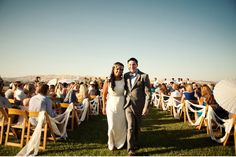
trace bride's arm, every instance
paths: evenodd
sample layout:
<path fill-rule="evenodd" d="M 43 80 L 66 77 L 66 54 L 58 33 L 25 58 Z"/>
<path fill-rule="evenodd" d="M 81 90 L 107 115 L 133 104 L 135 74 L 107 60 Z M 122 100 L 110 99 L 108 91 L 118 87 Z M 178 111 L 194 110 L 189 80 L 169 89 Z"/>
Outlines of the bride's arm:
<path fill-rule="evenodd" d="M 103 105 L 102 112 L 105 116 L 106 114 L 106 104 L 107 100 L 108 88 L 108 80 L 105 80 L 103 87 L 103 95 L 102 100 L 103 98 Z"/>

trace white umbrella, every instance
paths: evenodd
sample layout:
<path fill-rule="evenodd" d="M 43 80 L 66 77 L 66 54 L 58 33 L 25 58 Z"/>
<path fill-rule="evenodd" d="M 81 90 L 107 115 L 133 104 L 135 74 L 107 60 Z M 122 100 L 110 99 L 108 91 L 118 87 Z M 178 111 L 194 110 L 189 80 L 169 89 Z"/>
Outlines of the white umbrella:
<path fill-rule="evenodd" d="M 61 83 L 65 83 L 69 84 L 76 81 L 73 80 L 71 79 L 65 79 L 57 81 Z"/>
<path fill-rule="evenodd" d="M 215 88 L 214 88 L 213 92 L 215 99 L 219 105 L 227 111 L 231 113 L 235 113 L 236 115 L 236 80 L 234 79 L 228 79 L 226 80 L 222 80 L 216 84 Z"/>
<path fill-rule="evenodd" d="M 49 81 L 48 83 L 49 87 L 51 85 L 56 85 L 58 80 L 59 79 L 53 79 Z"/>

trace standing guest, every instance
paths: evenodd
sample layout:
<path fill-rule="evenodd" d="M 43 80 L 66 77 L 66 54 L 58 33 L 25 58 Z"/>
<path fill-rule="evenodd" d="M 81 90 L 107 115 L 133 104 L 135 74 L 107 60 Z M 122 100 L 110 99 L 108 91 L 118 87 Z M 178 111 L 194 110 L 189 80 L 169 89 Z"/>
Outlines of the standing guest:
<path fill-rule="evenodd" d="M 37 76 L 36 75 L 35 82 L 35 83 L 39 83 L 41 81 L 41 77 Z"/>
<path fill-rule="evenodd" d="M 158 87 L 159 83 L 158 79 L 155 77 L 154 80 L 153 87 L 156 88 Z"/>
<path fill-rule="evenodd" d="M 121 62 L 117 62 L 113 65 L 111 74 L 109 79 L 105 80 L 103 87 L 103 107 L 102 111 L 104 115 L 107 115 L 108 129 L 108 146 L 109 150 L 120 149 L 123 147 L 126 140 L 126 124 L 125 113 L 123 108 L 125 100 L 124 91 L 125 83 L 123 77 L 122 77 L 124 66 Z"/>
<path fill-rule="evenodd" d="M 128 64 L 129 72 L 124 75 L 125 82 L 126 86 L 125 85 L 126 93 L 126 102 L 124 106 L 128 128 L 127 129 L 127 145 L 128 155 L 131 156 L 135 155 L 135 150 L 138 149 L 138 134 L 140 130 L 141 119 L 142 117 L 148 114 L 150 102 L 151 101 L 150 86 L 150 82 L 148 74 L 146 74 L 142 72 L 138 69 L 138 60 L 135 58 L 131 58 L 128 60 Z"/>

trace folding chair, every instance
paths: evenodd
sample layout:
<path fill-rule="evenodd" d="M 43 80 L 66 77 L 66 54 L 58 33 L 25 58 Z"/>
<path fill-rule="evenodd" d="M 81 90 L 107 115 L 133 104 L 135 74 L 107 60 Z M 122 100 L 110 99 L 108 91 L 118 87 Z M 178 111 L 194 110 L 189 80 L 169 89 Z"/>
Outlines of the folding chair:
<path fill-rule="evenodd" d="M 0 108 L 0 144 L 2 144 L 3 138 L 4 127 L 7 126 L 7 122 L 8 118 L 7 112 L 4 110 L 6 109 Z"/>
<path fill-rule="evenodd" d="M 100 96 L 96 96 L 95 98 L 89 101 L 90 105 L 89 106 L 89 115 L 99 115 L 100 105 Z"/>
<path fill-rule="evenodd" d="M 204 123 L 205 123 L 207 132 L 208 135 L 209 130 L 208 132 L 207 121 L 206 122 L 205 117 L 202 117 L 202 118 L 199 125 L 198 129 L 201 130 L 201 128 L 203 124 Z M 206 106 L 206 114 L 207 116 L 208 107 L 208 103 Z"/>
<path fill-rule="evenodd" d="M 78 120 L 77 116 L 78 117 L 76 110 L 75 112 L 75 109 L 73 105 L 73 109 L 70 115 L 69 119 L 71 123 L 70 122 L 71 125 L 69 129 L 67 129 L 71 131 L 72 130 L 73 131 L 76 126 L 77 123 L 78 125 L 77 118 Z M 60 103 L 60 108 L 63 109 L 67 109 L 69 105 L 68 103 Z"/>
<path fill-rule="evenodd" d="M 186 123 L 187 117 L 188 108 L 187 107 L 187 103 L 189 102 L 193 104 L 198 104 L 197 100 L 184 100 L 183 105 L 183 107 L 181 113 L 181 117 L 183 112 L 184 123 Z"/>
<path fill-rule="evenodd" d="M 42 136 L 43 141 L 43 144 L 38 147 L 43 150 L 47 149 L 46 148 L 46 145 L 47 139 L 54 140 L 52 141 L 56 142 L 56 137 L 54 133 L 53 132 L 49 117 L 48 116 L 47 112 L 45 112 L 45 119 L 43 123 L 43 125 L 41 129 L 41 133 L 43 133 L 43 138 Z M 35 129 L 35 126 L 30 123 L 30 121 L 28 122 L 27 133 L 27 142 L 28 142 Z M 28 112 L 28 117 L 31 118 L 37 118 L 39 114 L 39 112 Z M 47 138 L 48 130 L 50 133 L 51 137 Z"/>
<path fill-rule="evenodd" d="M 161 102 L 161 95 L 156 93 L 154 93 L 153 100 L 153 104 L 156 108 L 160 108 Z"/>
<path fill-rule="evenodd" d="M 8 119 L 7 130 L 6 134 L 5 145 L 12 146 L 20 147 L 22 148 L 24 144 L 25 133 L 27 125 L 28 119 L 27 112 L 23 110 L 10 108 L 8 110 Z M 16 141 L 16 142 L 12 140 L 13 141 L 8 141 L 10 140 L 9 135 L 13 135 L 12 134 L 20 139 L 20 143 Z M 21 116 L 22 118 L 22 122 L 20 123 L 21 122 L 14 123 L 14 118 L 17 118 Z M 19 130 L 21 131 L 21 135 L 20 137 L 18 136 Z"/>
<path fill-rule="evenodd" d="M 8 100 L 11 104 L 15 104 L 15 100 L 13 99 L 8 99 Z"/>
<path fill-rule="evenodd" d="M 181 97 L 176 97 L 170 96 L 168 104 L 169 103 L 170 103 L 169 106 L 170 104 L 170 109 L 171 115 L 173 115 L 175 119 L 179 119 L 181 118 L 181 114 L 180 116 L 182 110 L 182 106 L 180 101 L 181 99 Z"/>

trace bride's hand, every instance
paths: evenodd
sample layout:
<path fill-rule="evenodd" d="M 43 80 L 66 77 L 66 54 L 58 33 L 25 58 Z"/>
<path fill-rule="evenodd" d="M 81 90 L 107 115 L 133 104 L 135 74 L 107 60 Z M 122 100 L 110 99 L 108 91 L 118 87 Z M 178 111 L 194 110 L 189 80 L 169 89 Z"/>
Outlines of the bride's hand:
<path fill-rule="evenodd" d="M 102 110 L 103 115 L 106 115 L 106 109 L 104 107 Z"/>

